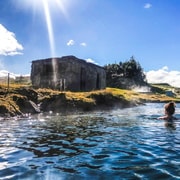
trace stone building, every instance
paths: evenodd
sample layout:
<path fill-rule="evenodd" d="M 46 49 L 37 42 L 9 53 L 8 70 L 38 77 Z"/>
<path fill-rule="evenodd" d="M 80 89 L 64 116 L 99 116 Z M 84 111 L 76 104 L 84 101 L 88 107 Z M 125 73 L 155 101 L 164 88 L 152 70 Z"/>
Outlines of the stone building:
<path fill-rule="evenodd" d="M 56 89 L 64 91 L 88 91 L 100 89 L 104 89 L 106 86 L 106 74 L 105 70 L 101 67 L 91 63 L 86 62 L 85 60 L 79 59 L 73 56 L 63 56 L 65 57 L 57 58 L 51 58 L 32 61 L 31 74 L 31 76 L 32 86 L 36 88 L 47 88 Z"/>

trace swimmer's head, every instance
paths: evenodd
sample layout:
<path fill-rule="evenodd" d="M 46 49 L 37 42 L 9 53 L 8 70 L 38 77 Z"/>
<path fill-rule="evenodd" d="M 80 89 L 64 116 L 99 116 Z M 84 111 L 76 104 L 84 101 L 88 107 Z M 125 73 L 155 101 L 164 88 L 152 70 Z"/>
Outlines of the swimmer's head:
<path fill-rule="evenodd" d="M 175 103 L 174 102 L 170 102 L 168 103 L 164 106 L 165 110 L 165 114 L 169 115 L 173 115 L 175 112 Z"/>

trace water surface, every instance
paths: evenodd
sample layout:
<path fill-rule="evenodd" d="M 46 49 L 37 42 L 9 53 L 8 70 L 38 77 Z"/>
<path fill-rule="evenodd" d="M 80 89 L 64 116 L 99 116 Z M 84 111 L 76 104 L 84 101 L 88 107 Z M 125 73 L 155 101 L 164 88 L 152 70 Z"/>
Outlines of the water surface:
<path fill-rule="evenodd" d="M 46 115 L 42 114 L 23 119 L 0 120 L 0 179 L 35 179 L 39 180 L 46 179 L 129 179 L 180 179 L 180 121 L 177 121 L 173 124 L 166 125 L 163 120 L 157 120 L 158 116 L 163 115 L 163 104 L 146 104 L 145 106 L 123 109 L 118 109 L 108 112 L 101 112 L 64 116 L 57 114 L 50 114 Z M 177 104 L 176 116 L 180 118 L 179 104 Z"/>

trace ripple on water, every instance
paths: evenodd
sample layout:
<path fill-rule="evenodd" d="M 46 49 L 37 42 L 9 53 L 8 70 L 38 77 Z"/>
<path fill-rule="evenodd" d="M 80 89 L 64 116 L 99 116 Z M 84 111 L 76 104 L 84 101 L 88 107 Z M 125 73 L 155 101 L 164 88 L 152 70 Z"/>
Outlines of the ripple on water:
<path fill-rule="evenodd" d="M 78 179 L 109 179 L 107 178 L 116 179 L 180 179 L 180 154 L 179 150 L 180 146 L 180 136 L 179 132 L 180 128 L 180 123 L 176 123 L 176 129 L 170 129 L 164 125 L 164 122 L 156 120 L 158 116 L 157 112 L 160 111 L 161 105 L 158 105 L 154 110 L 152 104 L 150 105 L 137 107 L 124 110 L 118 110 L 107 113 L 97 113 L 91 114 L 66 116 L 54 115 L 46 117 L 38 116 L 28 120 L 27 119 L 2 121 L 0 125 L 0 179 Z M 151 116 L 151 113 L 156 114 Z M 150 113 L 148 110 L 150 107 Z"/>

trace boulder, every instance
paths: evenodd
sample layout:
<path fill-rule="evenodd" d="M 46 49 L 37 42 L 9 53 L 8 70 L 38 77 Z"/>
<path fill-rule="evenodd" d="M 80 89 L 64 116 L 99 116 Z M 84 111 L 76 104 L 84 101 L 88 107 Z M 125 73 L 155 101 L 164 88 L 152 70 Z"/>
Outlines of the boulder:
<path fill-rule="evenodd" d="M 40 111 L 39 107 L 32 101 L 25 98 L 19 98 L 16 102 L 16 103 L 19 107 L 20 111 L 23 113 L 30 113 L 34 114 L 35 113 L 39 113 Z"/>

